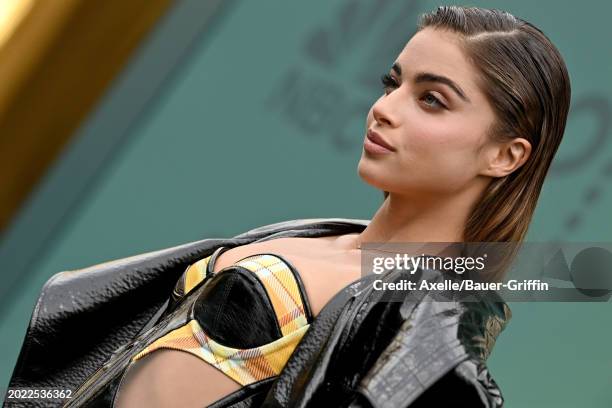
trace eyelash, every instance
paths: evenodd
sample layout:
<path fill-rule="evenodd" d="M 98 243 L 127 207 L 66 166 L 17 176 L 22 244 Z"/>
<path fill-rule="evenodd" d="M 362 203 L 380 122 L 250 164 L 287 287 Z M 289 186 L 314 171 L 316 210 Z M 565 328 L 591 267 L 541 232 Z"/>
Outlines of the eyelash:
<path fill-rule="evenodd" d="M 385 93 L 387 88 L 395 88 L 398 86 L 394 78 L 390 75 L 385 73 L 381 76 L 381 80 Z M 435 101 L 441 108 L 446 109 L 446 106 L 437 98 L 432 94 L 432 93 L 428 92 L 424 95 L 427 96 L 431 96 Z M 435 108 L 434 106 L 430 104 L 426 104 L 427 106 L 431 108 Z"/>

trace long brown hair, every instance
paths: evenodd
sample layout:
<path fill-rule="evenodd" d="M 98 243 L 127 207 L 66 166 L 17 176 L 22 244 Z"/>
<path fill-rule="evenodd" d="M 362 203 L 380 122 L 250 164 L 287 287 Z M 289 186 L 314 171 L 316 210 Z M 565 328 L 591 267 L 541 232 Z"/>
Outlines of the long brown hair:
<path fill-rule="evenodd" d="M 496 121 L 489 131 L 490 137 L 503 142 L 520 136 L 531 143 L 532 151 L 528 160 L 511 174 L 491 181 L 474 207 L 466 223 L 463 237 L 465 242 L 522 242 L 528 230 L 546 174 L 562 139 L 570 104 L 571 92 L 570 81 L 566 66 L 560 53 L 543 32 L 531 24 L 505 11 L 473 7 L 441 6 L 434 11 L 420 16 L 417 32 L 427 27 L 449 30 L 459 35 L 461 45 L 465 54 L 479 72 L 479 85 L 494 109 Z M 485 278 L 494 280 L 500 279 L 504 272 L 503 268 Z"/>

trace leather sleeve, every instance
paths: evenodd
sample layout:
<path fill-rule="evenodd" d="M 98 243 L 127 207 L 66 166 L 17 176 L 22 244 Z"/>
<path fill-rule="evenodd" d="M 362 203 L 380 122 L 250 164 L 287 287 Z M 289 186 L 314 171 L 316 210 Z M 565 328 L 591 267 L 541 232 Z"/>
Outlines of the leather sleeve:
<path fill-rule="evenodd" d="M 384 408 L 445 406 L 497 408 L 503 405 L 501 392 L 489 374 L 485 362 L 497 337 L 509 318 L 505 304 L 488 301 L 436 301 L 421 292 L 409 292 L 402 301 L 387 299 L 382 291 L 369 290 L 371 275 L 367 275 L 359 281 L 363 284 L 354 294 L 338 294 L 321 312 L 297 348 L 267 395 L 263 406 L 273 408 L 323 406 Z M 432 282 L 445 279 L 445 274 L 435 271 L 428 271 L 427 279 Z M 400 281 L 408 277 L 394 271 L 382 279 L 388 281 Z"/>
<path fill-rule="evenodd" d="M 102 364 L 118 346 L 130 340 L 165 304 L 175 283 L 188 264 L 205 255 L 214 248 L 218 241 L 210 239 L 105 263 L 75 271 L 61 272 L 51 277 L 43 287 L 34 309 L 9 387 L 58 387 L 75 389 L 82 380 Z"/>
<path fill-rule="evenodd" d="M 34 308 L 19 356 L 8 387 L 55 387 L 75 389 L 111 356 L 114 351 L 151 325 L 166 308 L 166 304 L 177 281 L 188 265 L 210 254 L 220 246 L 232 247 L 263 239 L 271 239 L 278 235 L 291 236 L 315 236 L 341 234 L 354 231 L 367 225 L 367 220 L 358 220 L 338 218 L 292 220 L 261 226 L 227 239 L 205 239 L 170 248 L 104 263 L 75 271 L 61 272 L 51 277 L 44 285 Z"/>

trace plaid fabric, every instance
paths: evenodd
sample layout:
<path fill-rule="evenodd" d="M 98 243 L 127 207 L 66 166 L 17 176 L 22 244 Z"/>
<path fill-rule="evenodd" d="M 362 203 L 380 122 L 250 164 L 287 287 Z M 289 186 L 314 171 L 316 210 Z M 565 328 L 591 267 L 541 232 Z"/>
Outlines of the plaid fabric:
<path fill-rule="evenodd" d="M 247 349 L 239 349 L 228 347 L 216 342 L 206 335 L 197 321 L 192 319 L 185 325 L 166 334 L 152 343 L 134 357 L 133 362 L 156 350 L 162 348 L 186 351 L 209 363 L 242 385 L 246 385 L 279 374 L 309 326 L 305 313 L 298 283 L 286 263 L 274 255 L 263 254 L 250 256 L 236 263 L 254 273 L 264 286 L 269 296 L 283 336 L 277 340 L 258 347 Z M 206 267 L 211 257 L 209 257 L 195 263 L 188 268 L 177 286 L 187 293 L 205 277 Z"/>
<path fill-rule="evenodd" d="M 308 324 L 300 294 L 298 283 L 286 263 L 276 256 L 267 254 L 261 255 L 254 255 L 237 262 L 237 264 L 250 270 L 255 273 L 264 286 L 270 298 L 283 335 L 289 334 L 307 324 Z"/>
<path fill-rule="evenodd" d="M 218 369 L 237 382 L 244 386 L 269 377 L 278 375 L 282 369 L 309 326 L 309 324 L 273 342 L 251 349 L 237 349 L 225 346 L 213 340 L 205 334 L 196 320 L 191 320 L 188 324 L 168 333 L 153 343 L 134 357 L 132 361 L 136 361 L 155 350 L 163 348 L 188 352 L 200 358 Z"/>
<path fill-rule="evenodd" d="M 196 262 L 189 266 L 183 274 L 177 283 L 175 287 L 174 292 L 176 296 L 181 297 L 186 294 L 190 291 L 200 282 L 205 278 L 206 274 L 206 269 L 210 260 L 212 256 L 211 255 Z"/>

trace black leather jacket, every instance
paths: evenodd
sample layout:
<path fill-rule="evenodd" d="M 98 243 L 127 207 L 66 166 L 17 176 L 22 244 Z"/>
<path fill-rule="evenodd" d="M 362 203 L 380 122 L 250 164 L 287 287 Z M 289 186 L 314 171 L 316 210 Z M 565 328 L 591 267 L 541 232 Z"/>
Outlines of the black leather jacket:
<path fill-rule="evenodd" d="M 214 407 L 399 407 L 443 406 L 500 407 L 503 403 L 500 390 L 489 374 L 485 362 L 510 315 L 507 305 L 500 300 L 484 299 L 480 302 L 443 302 L 429 301 L 408 294 L 403 301 L 385 302 L 384 292 L 372 290 L 372 280 L 380 276 L 367 275 L 339 292 L 319 314 L 279 375 L 245 387 L 214 404 Z M 368 220 L 331 218 L 286 221 L 257 228 L 228 239 L 207 239 L 171 248 L 54 275 L 45 285 L 35 307 L 9 387 L 52 387 L 75 390 L 67 406 L 111 406 L 113 393 L 131 357 L 146 345 L 148 339 L 163 331 L 169 332 L 173 314 L 181 312 L 181 304 L 169 311 L 168 304 L 172 288 L 187 266 L 208 255 L 220 246 L 230 247 L 281 237 L 312 237 L 360 232 L 367 226 Z M 61 406 L 67 401 L 29 400 L 27 406 Z M 393 281 L 405 278 L 400 270 L 384 275 L 384 280 Z M 430 281 L 445 278 L 440 271 L 424 270 Z"/>

